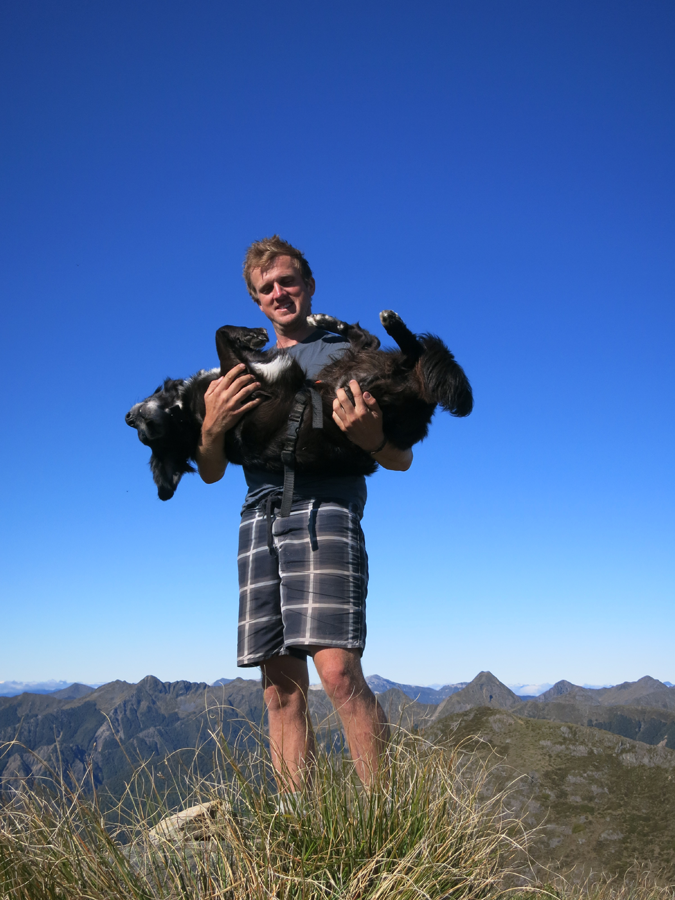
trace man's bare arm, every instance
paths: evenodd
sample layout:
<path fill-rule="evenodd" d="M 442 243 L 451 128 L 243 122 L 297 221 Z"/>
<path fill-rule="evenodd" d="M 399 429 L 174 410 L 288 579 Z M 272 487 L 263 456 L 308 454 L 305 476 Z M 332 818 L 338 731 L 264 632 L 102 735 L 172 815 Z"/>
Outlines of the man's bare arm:
<path fill-rule="evenodd" d="M 245 366 L 241 363 L 210 384 L 205 396 L 205 417 L 202 425 L 201 444 L 196 455 L 199 473 L 203 481 L 210 484 L 218 481 L 223 477 L 227 464 L 224 448 L 225 433 L 236 424 L 243 414 L 261 403 L 260 399 L 249 400 L 249 395 L 260 386 L 253 376 L 245 373 Z"/>
<path fill-rule="evenodd" d="M 353 404 L 344 390 L 339 387 L 333 406 L 333 419 L 350 440 L 362 449 L 372 454 L 377 462 L 384 468 L 397 471 L 406 471 L 412 464 L 413 454 L 411 449 L 401 450 L 386 442 L 382 425 L 382 413 L 374 397 L 367 392 L 362 393 L 357 381 L 351 379 L 350 386 L 354 400 Z"/>
<path fill-rule="evenodd" d="M 413 453 L 411 448 L 401 450 L 387 442 L 381 451 L 372 455 L 374 458 L 383 468 L 395 471 L 407 471 L 412 464 L 413 458 Z"/>

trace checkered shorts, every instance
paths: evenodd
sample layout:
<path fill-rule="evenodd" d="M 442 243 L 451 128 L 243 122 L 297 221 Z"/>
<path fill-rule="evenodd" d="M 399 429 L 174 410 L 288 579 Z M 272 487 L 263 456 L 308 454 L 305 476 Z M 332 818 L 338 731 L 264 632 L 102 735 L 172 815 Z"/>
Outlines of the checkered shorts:
<path fill-rule="evenodd" d="M 294 503 L 290 516 L 280 518 L 277 509 L 270 511 L 270 521 L 264 507 L 244 511 L 241 522 L 238 560 L 240 595 L 238 645 L 238 667 L 254 666 L 276 655 L 308 656 L 303 649 L 311 645 L 364 649 L 366 634 L 365 611 L 368 576 L 368 564 L 359 512 L 336 503 L 310 500 Z"/>

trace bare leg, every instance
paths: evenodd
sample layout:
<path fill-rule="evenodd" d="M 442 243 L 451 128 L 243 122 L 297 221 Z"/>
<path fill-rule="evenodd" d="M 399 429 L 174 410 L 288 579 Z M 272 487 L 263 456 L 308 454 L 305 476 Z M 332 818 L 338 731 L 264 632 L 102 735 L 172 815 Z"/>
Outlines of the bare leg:
<path fill-rule="evenodd" d="M 361 667 L 359 651 L 336 648 L 314 648 L 313 658 L 324 688 L 340 716 L 347 738 L 348 746 L 358 774 L 364 785 L 369 786 L 375 781 L 380 770 L 381 758 L 390 735 L 389 728 L 384 712 L 366 682 Z"/>
<path fill-rule="evenodd" d="M 315 751 L 314 734 L 308 712 L 307 699 L 309 680 L 306 662 L 291 656 L 277 656 L 262 664 L 263 690 L 268 713 L 270 748 L 279 791 L 284 792 L 300 790 L 310 777 Z"/>

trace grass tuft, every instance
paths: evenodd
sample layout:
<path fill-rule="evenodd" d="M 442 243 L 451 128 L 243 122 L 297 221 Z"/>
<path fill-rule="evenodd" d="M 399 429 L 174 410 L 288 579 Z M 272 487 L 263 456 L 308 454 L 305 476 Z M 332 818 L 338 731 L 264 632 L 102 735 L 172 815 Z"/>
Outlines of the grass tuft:
<path fill-rule="evenodd" d="M 484 800 L 488 766 L 461 749 L 447 750 L 400 730 L 388 746 L 384 775 L 372 790 L 364 790 L 345 754 L 319 751 L 311 789 L 298 798 L 294 811 L 280 811 L 268 754 L 261 739 L 254 749 L 231 749 L 221 737 L 214 742 L 216 758 L 208 776 L 200 776 L 197 764 L 186 767 L 183 753 L 172 777 L 158 776 L 149 764 L 140 767 L 119 804 L 113 810 L 63 776 L 52 772 L 49 783 L 27 783 L 0 808 L 0 898 L 10 900 L 151 900 L 189 898 L 233 900 L 388 900 L 441 900 L 480 900 L 537 893 L 576 900 L 575 888 L 513 889 L 514 860 L 522 856 L 528 837 L 518 821 L 506 813 L 503 793 Z M 662 893 L 604 893 L 595 887 L 597 900 L 667 900 Z"/>

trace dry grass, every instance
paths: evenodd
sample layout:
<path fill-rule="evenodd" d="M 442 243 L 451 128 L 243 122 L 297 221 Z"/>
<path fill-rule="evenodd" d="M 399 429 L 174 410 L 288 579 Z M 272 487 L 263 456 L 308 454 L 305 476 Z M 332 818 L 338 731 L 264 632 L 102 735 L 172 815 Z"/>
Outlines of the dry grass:
<path fill-rule="evenodd" d="M 224 741 L 218 741 L 218 777 L 200 778 L 196 770 L 180 776 L 161 790 L 149 767 L 141 767 L 118 808 L 104 815 L 99 803 L 54 774 L 49 785 L 25 786 L 0 812 L 0 896 L 14 900 L 111 898 L 222 898 L 226 900 L 352 898 L 361 900 L 452 897 L 461 900 L 493 897 L 503 892 L 504 875 L 524 838 L 518 823 L 505 816 L 501 795 L 482 803 L 478 798 L 487 773 L 460 752 L 449 753 L 421 739 L 401 733 L 388 747 L 387 780 L 369 792 L 363 790 L 349 761 L 341 754 L 319 756 L 312 790 L 304 798 L 301 812 L 280 814 L 273 791 L 269 760 L 261 742 L 256 753 L 230 751 Z M 167 798 L 178 796 L 180 809 L 215 800 L 199 834 L 186 837 L 152 830 L 162 818 L 176 811 L 167 805 Z"/>
<path fill-rule="evenodd" d="M 302 797 L 302 808 L 291 814 L 279 813 L 269 760 L 261 740 L 255 752 L 230 749 L 224 740 L 215 738 L 216 764 L 208 778 L 200 777 L 197 766 L 204 756 L 195 755 L 193 767 L 175 767 L 173 779 L 161 778 L 149 764 L 139 767 L 122 800 L 112 811 L 54 772 L 48 784 L 27 784 L 0 809 L 0 900 L 86 900 L 209 898 L 228 900 L 266 900 L 270 898 L 312 900 L 412 900 L 416 898 L 465 900 L 520 899 L 536 894 L 554 900 L 675 900 L 674 890 L 659 885 L 645 872 L 634 873 L 622 881 L 590 880 L 581 886 L 559 879 L 553 885 L 535 885 L 514 869 L 514 861 L 526 859 L 527 833 L 505 810 L 503 794 L 485 800 L 489 766 L 461 748 L 450 751 L 400 731 L 389 745 L 385 780 L 369 792 L 363 790 L 348 759 L 341 753 L 319 755 L 312 791 Z M 191 834 L 155 826 L 177 810 L 210 802 L 209 814 L 194 820 Z"/>

